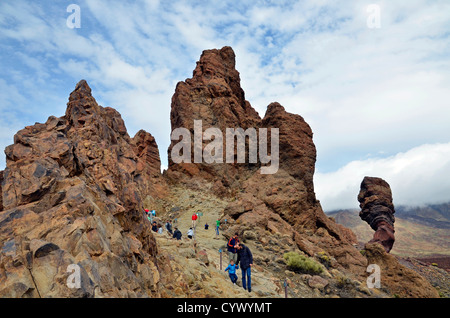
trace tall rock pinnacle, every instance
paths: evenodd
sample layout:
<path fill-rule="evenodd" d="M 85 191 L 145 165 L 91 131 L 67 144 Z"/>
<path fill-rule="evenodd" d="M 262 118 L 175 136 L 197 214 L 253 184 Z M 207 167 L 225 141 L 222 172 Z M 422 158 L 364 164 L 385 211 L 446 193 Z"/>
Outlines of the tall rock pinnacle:
<path fill-rule="evenodd" d="M 193 72 L 193 77 L 177 84 L 175 92 L 172 98 L 170 119 L 172 131 L 178 128 L 185 128 L 194 133 L 194 121 L 201 121 L 202 132 L 209 128 L 218 128 L 225 134 L 226 128 L 241 128 L 245 130 L 251 127 L 260 127 L 261 119 L 258 114 L 245 98 L 245 94 L 240 85 L 240 74 L 235 68 L 235 54 L 231 47 L 225 47 L 221 49 L 204 50 Z M 234 176 L 242 170 L 236 165 L 214 165 L 203 163 L 194 165 L 194 142 L 192 139 L 192 163 L 174 164 L 171 155 L 172 148 L 179 141 L 173 141 L 168 149 L 169 165 L 168 176 L 172 179 L 182 179 L 192 184 L 192 177 L 200 176 L 204 179 L 215 180 L 227 186 L 234 183 Z M 202 143 L 203 148 L 207 143 Z"/>
<path fill-rule="evenodd" d="M 272 127 L 279 128 L 280 134 L 280 151 L 280 167 L 284 169 L 291 175 L 304 181 L 310 195 L 310 202 L 315 202 L 315 198 L 313 180 L 315 170 L 316 156 L 316 148 L 313 141 L 313 133 L 311 128 L 300 115 L 287 113 L 283 106 L 276 102 L 269 105 L 262 123 L 263 126 L 268 128 Z"/>
<path fill-rule="evenodd" d="M 252 127 L 258 124 L 261 120 L 258 114 L 245 99 L 245 95 L 240 85 L 240 77 L 239 73 L 235 68 L 235 54 L 231 47 L 225 47 L 220 50 L 215 49 L 204 51 L 199 60 L 193 73 L 193 77 L 177 84 L 176 90 L 172 100 L 171 122 L 172 130 L 179 127 L 189 128 L 193 127 L 193 120 L 199 119 L 203 121 L 203 127 L 206 128 L 213 126 L 221 128 L 238 126 L 244 128 Z"/>
<path fill-rule="evenodd" d="M 361 219 L 367 222 L 375 232 L 373 239 L 368 243 L 372 243 L 376 242 L 381 244 L 388 253 L 391 250 L 395 241 L 394 232 L 395 234 L 394 225 L 395 219 L 394 215 L 395 211 L 393 203 L 392 194 L 389 184 L 384 179 L 373 177 L 365 177 L 361 184 L 361 189 L 358 198 L 361 210 L 360 215 Z"/>

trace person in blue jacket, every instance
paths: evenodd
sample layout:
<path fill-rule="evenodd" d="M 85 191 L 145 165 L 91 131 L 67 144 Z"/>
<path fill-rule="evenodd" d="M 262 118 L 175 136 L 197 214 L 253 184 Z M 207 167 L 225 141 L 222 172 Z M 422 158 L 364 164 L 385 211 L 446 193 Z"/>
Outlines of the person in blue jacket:
<path fill-rule="evenodd" d="M 229 276 L 231 281 L 235 286 L 236 283 L 238 278 L 236 274 L 236 270 L 239 269 L 239 266 L 234 264 L 234 261 L 232 260 L 231 259 L 230 263 L 225 270 L 229 272 Z"/>

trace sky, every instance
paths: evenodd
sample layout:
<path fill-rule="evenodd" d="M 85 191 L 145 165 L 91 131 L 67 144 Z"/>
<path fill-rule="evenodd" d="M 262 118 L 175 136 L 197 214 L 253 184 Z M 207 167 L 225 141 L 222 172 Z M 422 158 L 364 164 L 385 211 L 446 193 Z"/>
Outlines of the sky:
<path fill-rule="evenodd" d="M 170 142 L 170 102 L 177 83 L 191 77 L 202 50 L 232 46 L 236 54 L 236 64 L 247 99 L 262 117 L 271 102 L 278 101 L 290 112 L 302 115 L 312 128 L 317 152 L 315 192 L 325 211 L 358 207 L 357 197 L 362 179 L 367 175 L 384 178 L 391 186 L 395 204 L 417 205 L 450 201 L 450 0 L 344 1 L 309 0 L 305 1 L 233 0 L 174 0 L 122 1 L 102 0 L 38 1 L 0 0 L 0 149 L 10 145 L 17 131 L 36 122 L 45 122 L 50 115 L 64 116 L 69 94 L 79 80 L 84 79 L 91 85 L 93 95 L 100 105 L 114 107 L 122 114 L 130 136 L 142 128 L 155 136 L 161 154 L 163 167 L 167 167 L 167 149 Z M 0 169 L 5 169 L 5 158 L 3 154 L 0 158 Z"/>

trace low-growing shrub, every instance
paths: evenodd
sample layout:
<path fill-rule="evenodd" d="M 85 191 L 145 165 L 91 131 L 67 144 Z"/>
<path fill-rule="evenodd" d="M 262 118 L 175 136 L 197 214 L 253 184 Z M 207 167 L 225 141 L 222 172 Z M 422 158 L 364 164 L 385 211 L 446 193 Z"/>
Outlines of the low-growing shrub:
<path fill-rule="evenodd" d="M 303 255 L 301 255 L 295 252 L 289 252 L 284 254 L 284 258 L 286 263 L 290 270 L 297 272 L 312 274 L 319 274 L 323 272 L 323 268 L 321 264 L 320 264 L 314 260 Z"/>

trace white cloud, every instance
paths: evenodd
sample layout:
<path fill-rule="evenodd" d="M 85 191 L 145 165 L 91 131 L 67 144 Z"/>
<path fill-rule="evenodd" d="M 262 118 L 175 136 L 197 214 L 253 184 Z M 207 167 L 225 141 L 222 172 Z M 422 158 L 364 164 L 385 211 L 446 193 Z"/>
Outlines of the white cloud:
<path fill-rule="evenodd" d="M 409 205 L 416 205 L 426 203 L 448 202 L 450 190 L 450 143 L 443 144 L 426 144 L 386 158 L 372 158 L 364 160 L 353 161 L 336 171 L 328 173 L 315 173 L 315 189 L 317 198 L 321 201 L 323 209 L 327 211 L 343 208 L 358 208 L 357 196 L 359 192 L 361 182 L 365 176 L 380 177 L 389 183 L 393 194 L 394 204 Z"/>
<path fill-rule="evenodd" d="M 366 27 L 367 14 L 365 10 L 369 2 L 326 3 L 326 8 L 306 2 L 294 12 L 279 10 L 260 9 L 267 21 L 285 21 L 297 13 L 306 20 L 285 44 L 275 51 L 269 64 L 261 66 L 260 54 L 252 52 L 257 58 L 246 58 L 246 65 L 241 73 L 248 98 L 253 105 L 262 109 L 272 101 L 279 101 L 290 112 L 301 114 L 313 128 L 318 154 L 318 171 L 333 171 L 350 160 L 359 159 L 369 152 L 385 152 L 391 155 L 425 143 L 445 142 L 450 139 L 449 123 L 450 77 L 450 38 L 446 21 L 450 20 L 450 4 L 442 1 L 427 5 L 421 0 L 405 3 L 381 2 L 382 28 L 374 30 Z M 259 39 L 257 48 L 263 52 L 265 48 Z"/>

